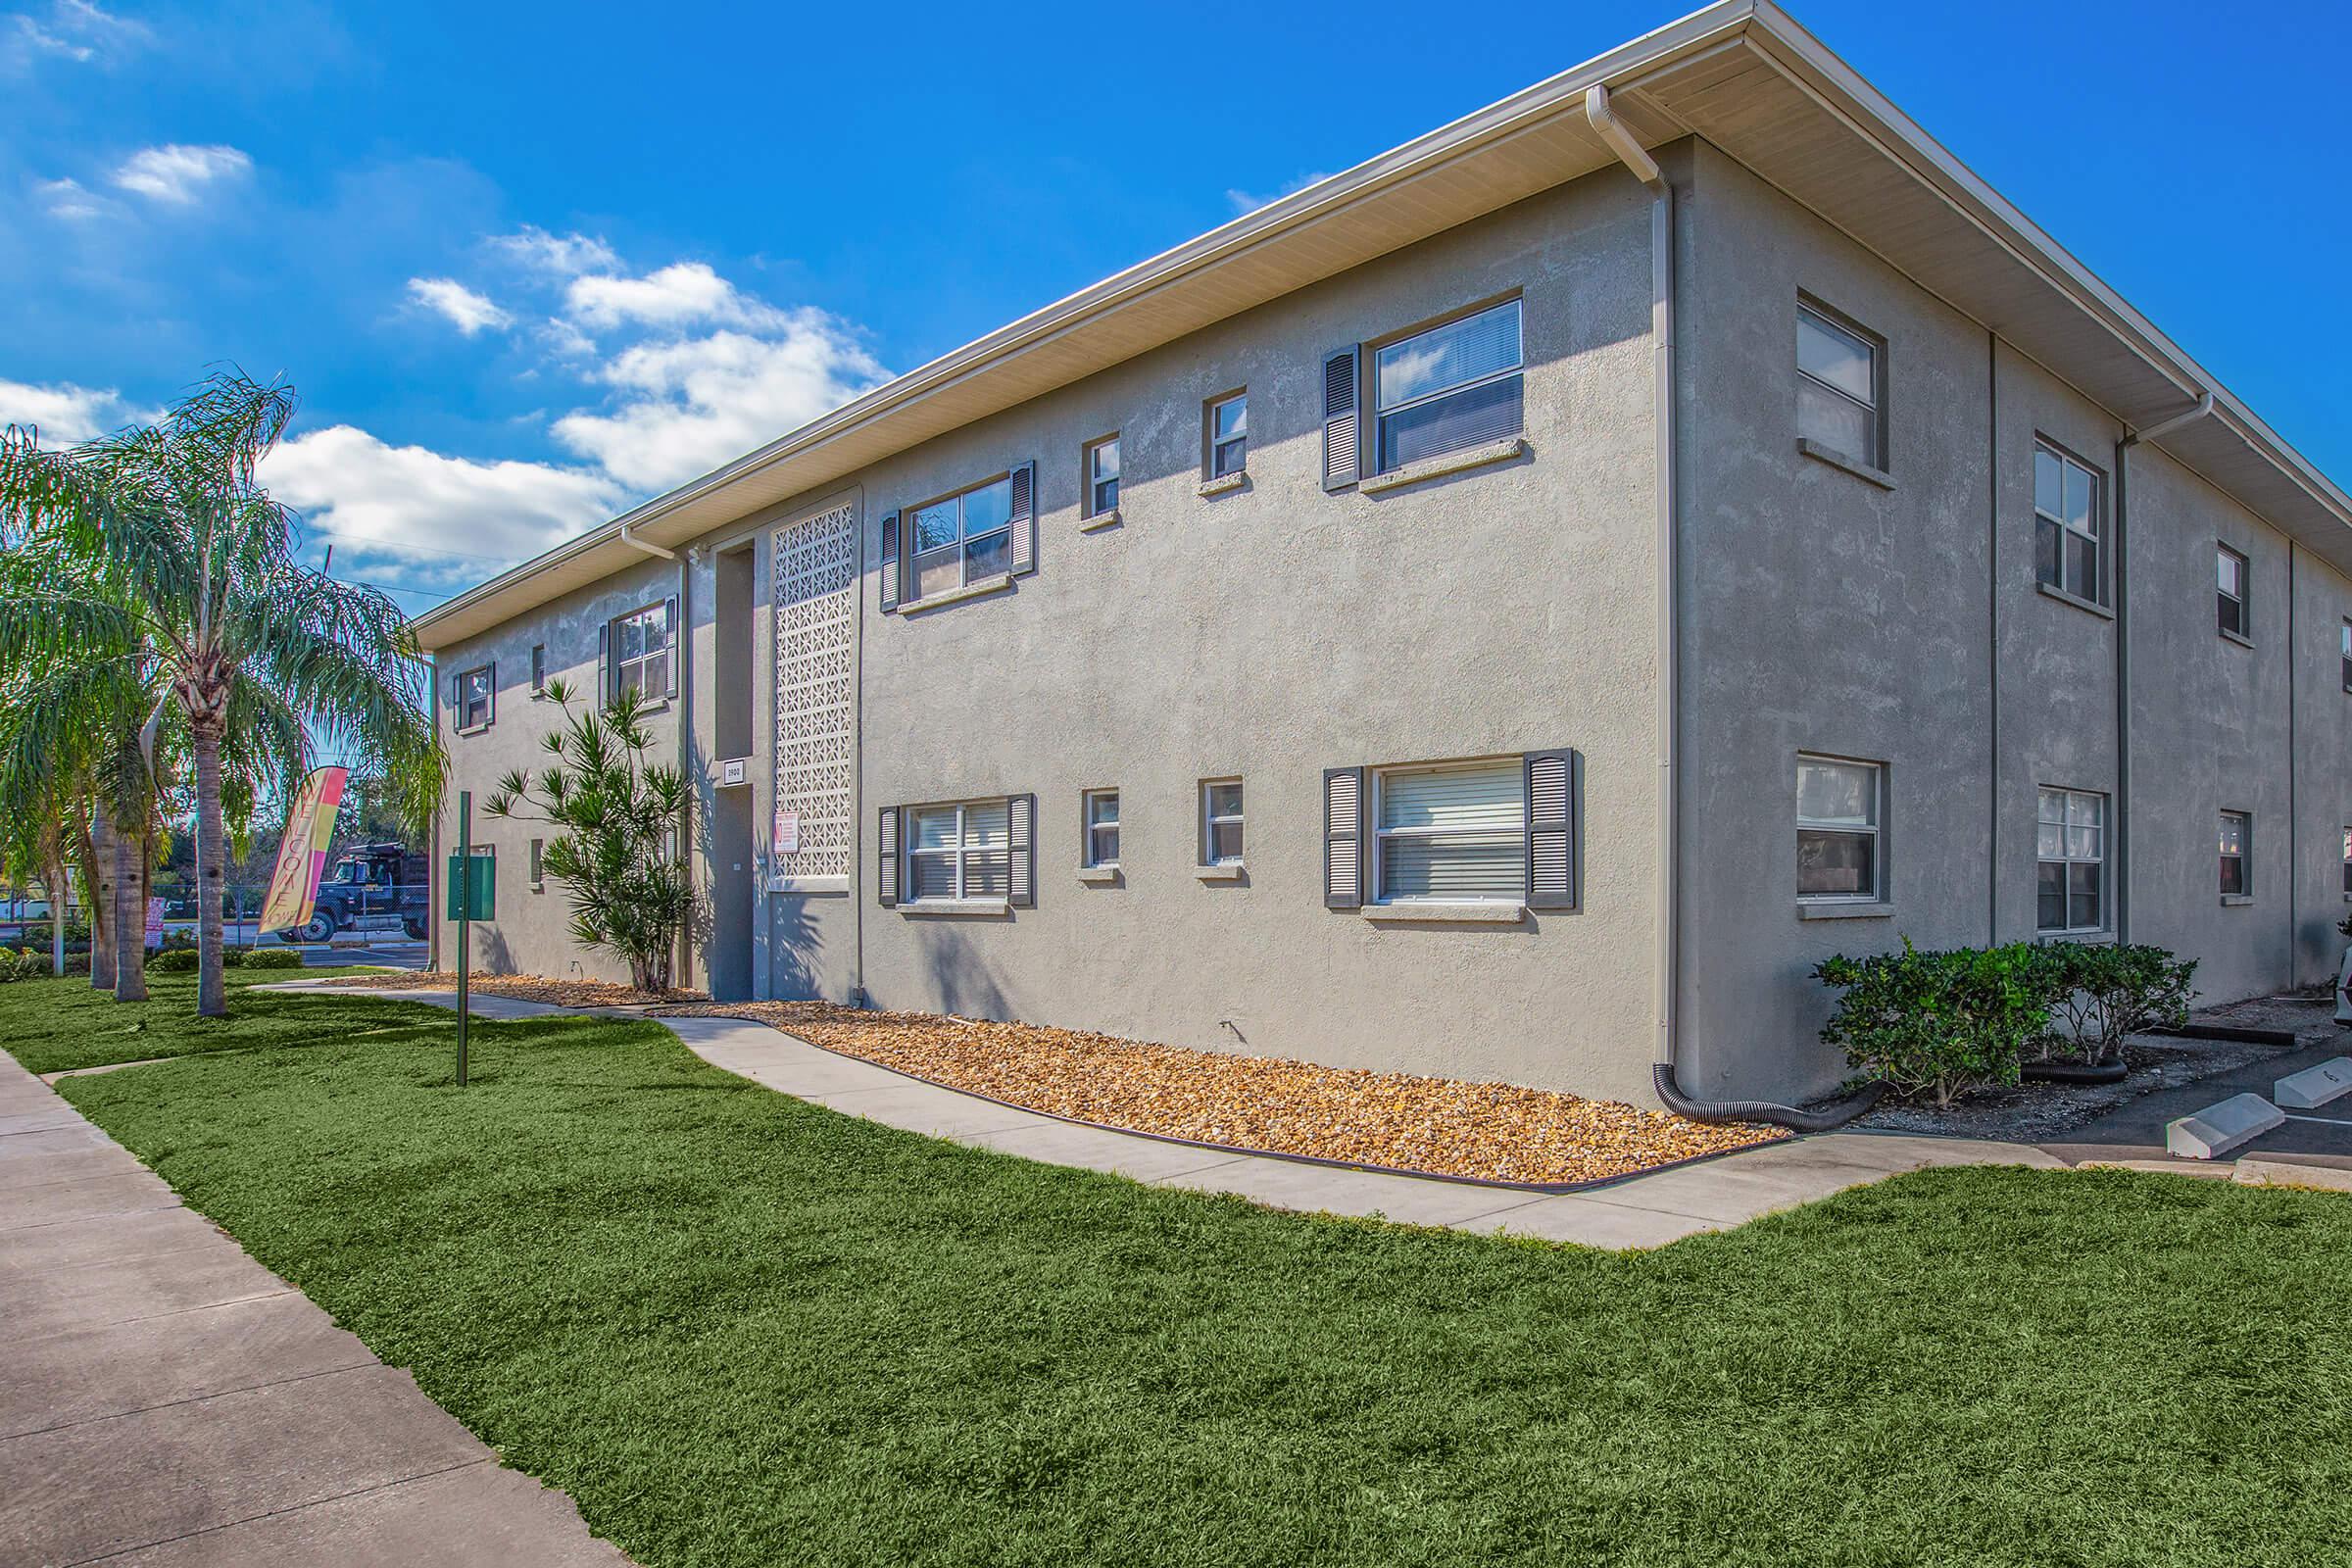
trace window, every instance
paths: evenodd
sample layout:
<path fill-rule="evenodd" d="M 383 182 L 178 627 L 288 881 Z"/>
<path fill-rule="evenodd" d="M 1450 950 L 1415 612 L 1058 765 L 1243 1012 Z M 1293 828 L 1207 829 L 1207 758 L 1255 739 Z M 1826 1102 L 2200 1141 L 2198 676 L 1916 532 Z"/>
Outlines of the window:
<path fill-rule="evenodd" d="M 662 601 L 616 619 L 611 634 L 614 660 L 612 681 L 613 696 L 632 692 L 647 698 L 662 698 L 668 694 L 671 634 L 669 604 Z"/>
<path fill-rule="evenodd" d="M 1513 300 L 1377 349 L 1374 379 L 1377 469 L 1383 473 L 1417 461 L 1518 434 L 1522 427 L 1522 302 Z"/>
<path fill-rule="evenodd" d="M 1881 841 L 1884 769 L 1871 763 L 1800 755 L 1797 775 L 1797 886 L 1799 899 L 1810 901 L 1876 902 L 1882 898 L 1883 858 Z"/>
<path fill-rule="evenodd" d="M 1083 820 L 1084 832 L 1083 864 L 1090 867 L 1113 867 L 1119 863 L 1119 796 L 1115 789 L 1087 791 L 1083 798 Z"/>
<path fill-rule="evenodd" d="M 2347 897 L 2352 897 L 2352 826 L 2346 826 L 2343 831 L 2343 890 Z"/>
<path fill-rule="evenodd" d="M 1248 445 L 1247 392 L 1237 392 L 1208 402 L 1204 412 L 1204 431 L 1206 439 L 1205 470 L 1207 478 L 1214 479 L 1245 472 Z"/>
<path fill-rule="evenodd" d="M 1090 517 L 1107 514 L 1118 509 L 1121 465 L 1119 434 L 1114 433 L 1088 445 L 1085 450 L 1086 515 Z"/>
<path fill-rule="evenodd" d="M 2092 603 L 2105 603 L 2099 474 L 2045 442 L 2037 442 L 2034 452 L 2034 501 L 2037 577 L 2041 583 Z"/>
<path fill-rule="evenodd" d="M 1010 565 L 1011 474 L 1006 474 L 910 511 L 910 547 L 912 551 L 915 598 L 925 598 L 1008 572 Z"/>
<path fill-rule="evenodd" d="M 2037 833 L 2037 930 L 2046 933 L 2095 932 L 2105 928 L 2104 880 L 2106 796 L 2058 788 L 2038 791 Z"/>
<path fill-rule="evenodd" d="M 1799 436 L 1873 467 L 1884 467 L 1881 346 L 1814 307 L 1800 304 L 1796 331 Z"/>
<path fill-rule="evenodd" d="M 488 728 L 493 720 L 494 697 L 493 666 L 487 665 L 462 673 L 458 678 L 458 731 L 464 733 Z"/>
<path fill-rule="evenodd" d="M 542 695 L 545 687 L 545 661 L 546 649 L 544 644 L 532 646 L 530 654 L 530 692 L 535 696 Z"/>
<path fill-rule="evenodd" d="M 2219 889 L 2224 897 L 2250 897 L 2250 878 L 2251 817 L 2249 813 L 2224 810 L 2219 816 Z"/>
<path fill-rule="evenodd" d="M 1515 757 L 1507 760 L 1384 770 L 1374 776 L 1377 793 L 1375 890 L 1379 902 L 1494 900 L 1520 903 L 1527 897 L 1525 763 Z"/>
<path fill-rule="evenodd" d="M 529 885 L 533 891 L 542 891 L 544 886 L 543 858 L 544 840 L 539 838 L 532 838 L 528 844 L 527 869 Z"/>
<path fill-rule="evenodd" d="M 2347 618 L 2341 628 L 2342 684 L 2345 692 L 2352 692 L 2352 618 Z"/>
<path fill-rule="evenodd" d="M 1244 834 L 1243 784 L 1238 780 L 1205 781 L 1201 787 L 1202 828 L 1202 864 L 1238 864 L 1243 861 Z"/>
<path fill-rule="evenodd" d="M 2248 582 L 2248 563 L 2244 556 L 2227 546 L 2217 546 L 2218 623 L 2221 633 L 2250 640 L 2251 632 Z"/>
<path fill-rule="evenodd" d="M 1008 801 L 997 800 L 912 808 L 907 843 L 907 882 L 910 898 L 916 902 L 1005 898 L 1009 897 L 1011 860 Z"/>

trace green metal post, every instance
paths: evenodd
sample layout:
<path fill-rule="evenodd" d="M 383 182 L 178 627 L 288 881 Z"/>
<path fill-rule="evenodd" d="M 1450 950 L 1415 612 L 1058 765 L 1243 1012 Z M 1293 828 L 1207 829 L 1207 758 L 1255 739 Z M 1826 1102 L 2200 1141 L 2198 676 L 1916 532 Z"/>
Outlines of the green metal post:
<path fill-rule="evenodd" d="M 461 791 L 459 806 L 458 953 L 457 957 L 458 1033 L 457 1083 L 462 1087 L 467 1085 L 469 974 L 470 945 L 469 941 L 471 873 L 470 836 L 470 791 Z"/>

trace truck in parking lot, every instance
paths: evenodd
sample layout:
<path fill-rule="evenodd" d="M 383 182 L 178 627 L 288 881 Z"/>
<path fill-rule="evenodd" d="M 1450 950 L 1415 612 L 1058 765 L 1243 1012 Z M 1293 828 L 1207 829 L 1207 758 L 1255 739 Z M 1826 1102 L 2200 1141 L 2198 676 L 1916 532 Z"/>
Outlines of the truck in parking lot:
<path fill-rule="evenodd" d="M 354 845 L 335 858 L 321 878 L 310 920 L 290 936 L 303 942 L 321 943 L 346 930 L 389 929 L 395 924 L 412 939 L 424 940 L 428 932 L 428 869 L 425 856 L 409 852 L 398 841 Z"/>

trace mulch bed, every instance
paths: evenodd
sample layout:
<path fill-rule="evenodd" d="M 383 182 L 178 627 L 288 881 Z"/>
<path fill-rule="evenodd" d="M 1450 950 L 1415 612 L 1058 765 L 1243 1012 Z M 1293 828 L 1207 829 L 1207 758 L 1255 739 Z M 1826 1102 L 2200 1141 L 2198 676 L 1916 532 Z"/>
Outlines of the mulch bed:
<path fill-rule="evenodd" d="M 921 1013 L 861 1011 L 813 1002 L 662 1005 L 656 1015 L 741 1017 L 760 1021 L 823 1048 L 936 1083 L 1064 1118 L 1187 1141 L 1337 1161 L 1508 1183 L 1558 1184 L 1593 1182 L 1776 1141 L 1788 1135 L 1764 1126 L 1704 1126 L 1662 1111 L 1500 1083 L 1476 1083 L 1182 1049 L 1083 1032 Z"/>
<path fill-rule="evenodd" d="M 703 1001 L 704 993 L 685 990 L 657 995 L 612 982 L 550 979 L 545 977 L 474 973 L 467 978 L 470 992 L 566 1006 L 630 1006 Z M 455 990 L 458 978 L 454 971 L 378 971 L 339 977 L 319 982 L 320 987 L 371 990 Z"/>

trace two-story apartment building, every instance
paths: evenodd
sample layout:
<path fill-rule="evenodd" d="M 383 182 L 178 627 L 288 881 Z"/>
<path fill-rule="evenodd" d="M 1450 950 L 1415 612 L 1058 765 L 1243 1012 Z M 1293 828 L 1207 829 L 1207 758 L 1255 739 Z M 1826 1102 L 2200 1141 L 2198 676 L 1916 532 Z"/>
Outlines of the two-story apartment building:
<path fill-rule="evenodd" d="M 720 997 L 808 997 L 1075 1026 L 1177 1044 L 1646 1098 L 1655 1058 L 1694 1097 L 1805 1096 L 1837 1081 L 1811 965 L 1831 952 L 2033 939 L 2153 941 L 2194 957 L 2211 998 L 2330 977 L 2352 869 L 2352 503 L 2208 373 L 1777 8 L 1737 0 L 1712 7 L 1009 324 L 422 616 L 457 791 L 537 763 L 544 678 L 660 695 L 659 730 L 699 789 L 682 836 L 710 908 L 686 971 Z M 499 910 L 472 957 L 500 970 L 596 973 L 519 824 L 476 824 L 499 860 Z"/>

